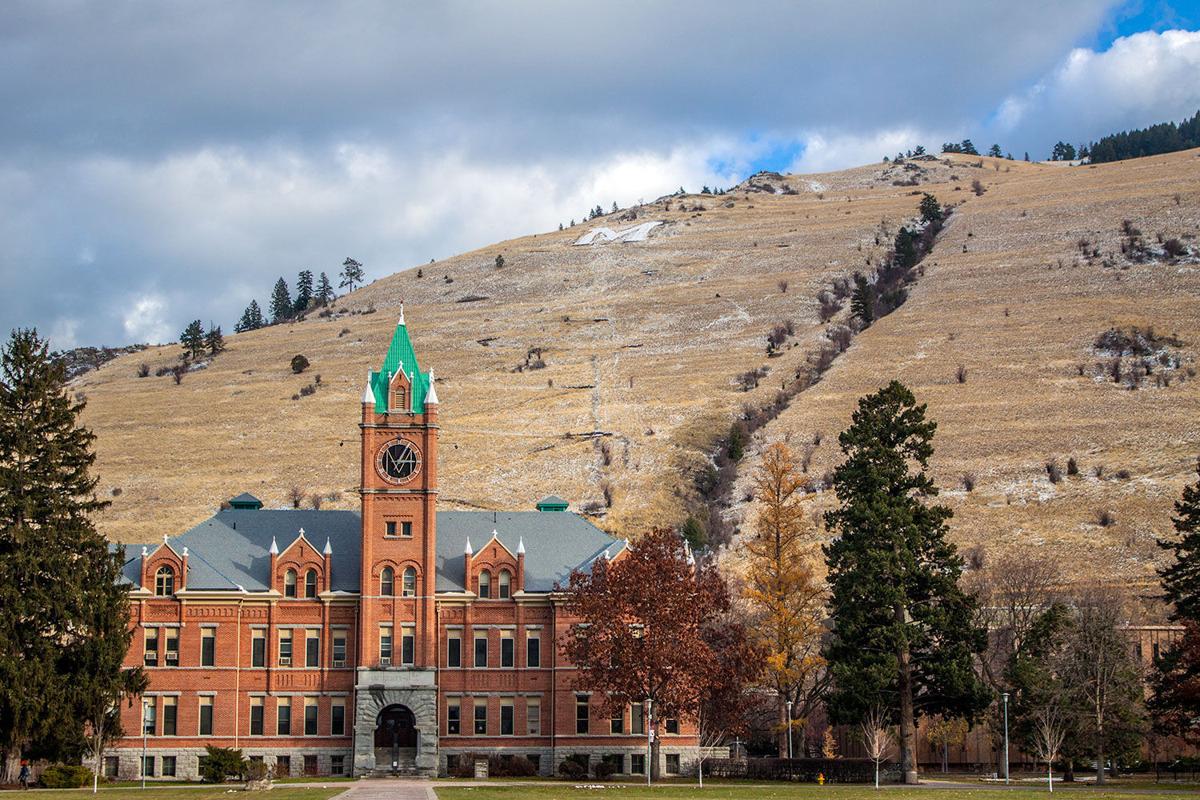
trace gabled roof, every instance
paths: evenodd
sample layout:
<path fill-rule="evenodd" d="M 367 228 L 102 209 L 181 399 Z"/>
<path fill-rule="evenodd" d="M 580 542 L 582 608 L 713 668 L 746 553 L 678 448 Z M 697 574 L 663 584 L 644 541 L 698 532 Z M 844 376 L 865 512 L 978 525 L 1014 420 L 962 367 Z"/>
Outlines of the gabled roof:
<path fill-rule="evenodd" d="M 334 510 L 251 510 L 225 509 L 169 542 L 175 550 L 189 549 L 188 590 L 212 590 L 266 592 L 270 584 L 270 548 L 273 538 L 292 545 L 303 527 L 308 545 L 326 538 L 331 548 L 332 591 L 358 592 L 360 588 L 361 520 L 359 512 Z M 437 512 L 436 592 L 464 592 L 463 552 L 469 536 L 476 542 L 490 543 L 494 530 L 497 540 L 512 554 L 525 544 L 525 591 L 548 592 L 558 583 L 566 583 L 573 569 L 589 570 L 595 559 L 607 551 L 611 559 L 626 546 L 574 513 L 445 511 Z M 141 579 L 140 546 L 127 547 L 121 582 L 138 585 Z M 109 545 L 114 552 L 120 545 Z"/>
<path fill-rule="evenodd" d="M 417 415 L 425 412 L 425 403 L 430 387 L 429 373 L 420 373 L 419 365 L 409 337 L 401 309 L 401 315 L 383 362 L 379 371 L 369 373 L 368 388 L 373 393 L 375 401 L 375 412 L 382 414 L 388 411 L 389 384 L 391 377 L 396 375 L 401 369 L 411 382 L 411 411 Z"/>
<path fill-rule="evenodd" d="M 258 509 L 262 508 L 263 504 L 261 500 L 249 493 L 244 492 L 231 499 L 228 502 L 231 507 L 237 509 Z"/>

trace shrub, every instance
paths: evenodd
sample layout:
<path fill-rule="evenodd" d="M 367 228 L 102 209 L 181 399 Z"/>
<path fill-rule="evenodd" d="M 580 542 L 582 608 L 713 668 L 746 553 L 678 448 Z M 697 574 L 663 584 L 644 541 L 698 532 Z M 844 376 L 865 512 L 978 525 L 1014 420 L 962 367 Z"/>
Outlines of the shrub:
<path fill-rule="evenodd" d="M 1121 480 L 1130 480 L 1132 476 L 1129 470 L 1124 468 L 1119 470 L 1115 473 L 1115 477 Z"/>
<path fill-rule="evenodd" d="M 40 781 L 43 786 L 50 789 L 58 789 L 79 788 L 88 784 L 92 779 L 92 771 L 85 766 L 77 765 L 53 764 L 43 770 L 40 777 Z"/>
<path fill-rule="evenodd" d="M 294 374 L 299 374 L 309 367 L 310 363 L 307 358 L 302 355 L 298 354 L 291 359 L 290 365 Z"/>
<path fill-rule="evenodd" d="M 576 780 L 587 776 L 587 767 L 579 761 L 573 758 L 568 758 L 559 764 L 558 771 L 559 775 L 570 780 Z"/>
<path fill-rule="evenodd" d="M 1104 474 L 1105 470 L 1105 466 L 1103 464 L 1099 464 L 1093 467 L 1092 472 L 1093 476 L 1097 478 L 1102 478 Z"/>
<path fill-rule="evenodd" d="M 961 485 L 965 491 L 970 492 L 975 488 L 976 480 L 976 476 L 972 473 L 964 473 L 961 477 Z"/>
<path fill-rule="evenodd" d="M 139 367 L 137 371 L 137 378 L 143 378 L 148 377 L 150 373 L 150 368 L 148 364 L 142 363 Z"/>
<path fill-rule="evenodd" d="M 1116 524 L 1116 519 L 1114 514 L 1107 510 L 1102 510 L 1097 512 L 1096 517 L 1096 524 L 1097 524 L 1103 527 L 1109 527 Z"/>
<path fill-rule="evenodd" d="M 967 380 L 967 370 L 964 365 L 960 364 L 956 371 L 956 376 L 957 382 L 961 384 L 965 384 Z"/>
<path fill-rule="evenodd" d="M 269 782 L 271 776 L 267 765 L 262 761 L 250 761 L 246 766 L 244 777 L 248 783 L 260 783 Z"/>
<path fill-rule="evenodd" d="M 789 284 L 787 280 L 780 280 L 776 283 L 781 293 L 787 293 L 788 288 Z"/>
<path fill-rule="evenodd" d="M 215 783 L 222 783 L 229 777 L 240 777 L 245 773 L 247 762 L 240 749 L 222 748 L 209 745 L 206 749 L 206 755 L 200 757 L 199 764 L 201 778 L 204 782 Z"/>
<path fill-rule="evenodd" d="M 971 188 L 977 196 L 982 196 L 986 190 L 982 183 L 979 179 L 974 179 L 971 184 Z"/>
<path fill-rule="evenodd" d="M 181 384 L 183 377 L 187 372 L 187 366 L 183 364 L 177 364 L 170 369 L 170 372 L 176 385 Z"/>
<path fill-rule="evenodd" d="M 610 761 L 602 760 L 597 763 L 593 769 L 593 774 L 596 779 L 601 780 L 605 780 L 611 777 L 616 771 L 616 766 Z"/>
<path fill-rule="evenodd" d="M 1060 482 L 1062 477 L 1061 470 L 1055 459 L 1051 459 L 1050 461 L 1046 462 L 1045 467 L 1049 479 L 1052 484 L 1056 484 Z"/>
<path fill-rule="evenodd" d="M 530 777 L 537 774 L 537 770 L 529 759 L 523 756 L 515 756 L 508 758 L 493 756 L 489 758 L 489 776 L 504 777 Z"/>
<path fill-rule="evenodd" d="M 1173 259 L 1181 257 L 1187 254 L 1188 249 L 1178 238 L 1172 238 L 1163 242 L 1163 249 L 1166 255 Z"/>
<path fill-rule="evenodd" d="M 1079 474 L 1079 468 L 1076 460 L 1072 455 L 1067 462 L 1067 474 L 1070 476 L 1075 476 Z"/>

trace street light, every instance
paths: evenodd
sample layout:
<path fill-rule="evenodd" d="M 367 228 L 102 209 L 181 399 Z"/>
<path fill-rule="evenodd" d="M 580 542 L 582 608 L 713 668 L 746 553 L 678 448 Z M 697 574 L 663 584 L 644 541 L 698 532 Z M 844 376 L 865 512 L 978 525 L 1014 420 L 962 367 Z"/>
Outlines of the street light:
<path fill-rule="evenodd" d="M 1009 772 L 1009 751 L 1008 728 L 1008 715 L 1007 711 L 1009 695 L 1009 692 L 1003 692 L 1002 696 L 1004 707 L 1004 751 L 1005 773 L 1005 783 L 1009 784 L 1010 779 Z"/>
<path fill-rule="evenodd" d="M 787 750 L 789 759 L 793 758 L 792 739 L 792 717 L 793 701 L 789 699 L 786 701 L 787 713 Z"/>
<path fill-rule="evenodd" d="M 142 725 L 143 733 L 143 745 L 140 769 L 141 775 L 141 788 L 146 789 L 146 763 L 147 737 L 148 733 L 146 724 L 149 708 L 149 700 L 144 698 L 143 703 Z"/>
<path fill-rule="evenodd" d="M 652 768 L 652 750 L 653 726 L 652 699 L 648 698 L 645 701 L 646 714 L 647 744 L 646 771 L 646 776 L 647 786 L 651 786 Z"/>

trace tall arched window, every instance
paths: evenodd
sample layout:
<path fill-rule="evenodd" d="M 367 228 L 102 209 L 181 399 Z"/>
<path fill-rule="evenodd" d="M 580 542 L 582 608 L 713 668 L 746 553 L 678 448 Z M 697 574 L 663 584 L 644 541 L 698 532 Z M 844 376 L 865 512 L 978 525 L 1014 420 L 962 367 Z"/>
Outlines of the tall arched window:
<path fill-rule="evenodd" d="M 386 567 L 381 571 L 380 586 L 380 592 L 381 596 L 392 596 L 394 593 L 394 570 L 390 567 Z"/>
<path fill-rule="evenodd" d="M 162 566 L 157 571 L 155 577 L 155 594 L 159 596 L 171 596 L 174 592 L 174 570 L 168 566 Z"/>
<path fill-rule="evenodd" d="M 405 597 L 414 597 L 416 594 L 416 572 L 415 568 L 410 566 L 405 569 L 403 573 L 402 595 Z"/>
<path fill-rule="evenodd" d="M 305 573 L 305 591 L 304 596 L 307 598 L 315 598 L 317 595 L 317 571 L 310 569 Z"/>
<path fill-rule="evenodd" d="M 510 572 L 506 570 L 502 570 L 498 576 L 498 599 L 509 599 L 511 595 L 511 576 Z"/>
<path fill-rule="evenodd" d="M 288 569 L 285 573 L 284 578 L 284 593 L 285 597 L 294 598 L 297 596 L 297 575 L 296 571 L 292 569 Z"/>
<path fill-rule="evenodd" d="M 491 597 L 491 575 L 489 571 L 484 570 L 480 572 L 478 586 L 478 597 L 486 599 Z"/>

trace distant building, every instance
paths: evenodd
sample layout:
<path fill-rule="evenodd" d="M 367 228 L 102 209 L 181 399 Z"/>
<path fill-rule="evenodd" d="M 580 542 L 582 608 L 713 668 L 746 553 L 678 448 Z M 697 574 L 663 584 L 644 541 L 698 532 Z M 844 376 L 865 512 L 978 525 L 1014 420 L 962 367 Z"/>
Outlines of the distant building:
<path fill-rule="evenodd" d="M 361 405 L 360 511 L 265 510 L 258 499 L 246 493 L 191 530 L 131 556 L 123 570 L 130 587 L 134 638 L 126 664 L 145 664 L 151 681 L 142 706 L 122 709 L 125 737 L 109 750 L 104 772 L 119 777 L 195 777 L 206 744 L 235 748 L 289 775 L 358 775 L 381 772 L 444 774 L 464 754 L 528 757 L 544 775 L 567 759 L 610 760 L 620 774 L 645 774 L 647 723 L 640 703 L 629 704 L 620 718 L 601 716 L 597 700 L 575 687 L 576 670 L 562 659 L 559 643 L 570 626 L 552 589 L 600 557 L 619 558 L 626 545 L 568 510 L 566 501 L 550 496 L 527 512 L 437 511 L 438 398 L 432 372 L 421 373 L 402 315 L 380 370 L 369 374 Z M 696 756 L 696 732 L 674 719 L 656 726 L 664 773 L 678 772 Z"/>

